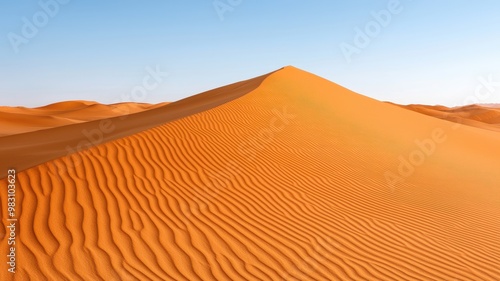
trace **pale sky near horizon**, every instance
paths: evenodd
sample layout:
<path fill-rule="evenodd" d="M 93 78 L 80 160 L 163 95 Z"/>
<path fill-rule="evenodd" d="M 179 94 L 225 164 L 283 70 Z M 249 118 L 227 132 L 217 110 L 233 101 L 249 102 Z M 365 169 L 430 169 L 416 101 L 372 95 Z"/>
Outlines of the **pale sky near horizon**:
<path fill-rule="evenodd" d="M 29 1 L 0 1 L 0 105 L 34 107 L 65 100 L 93 100 L 103 103 L 132 101 L 153 103 L 178 100 L 200 92 L 264 74 L 288 65 L 292 65 L 323 77 L 359 93 L 376 99 L 404 104 L 415 103 L 455 106 L 470 103 L 500 103 L 500 1 L 490 0 L 474 1 L 460 0 L 432 1 L 428 0 L 288 1 L 209 0 L 199 1 L 150 0 L 102 1 L 51 0 Z"/>

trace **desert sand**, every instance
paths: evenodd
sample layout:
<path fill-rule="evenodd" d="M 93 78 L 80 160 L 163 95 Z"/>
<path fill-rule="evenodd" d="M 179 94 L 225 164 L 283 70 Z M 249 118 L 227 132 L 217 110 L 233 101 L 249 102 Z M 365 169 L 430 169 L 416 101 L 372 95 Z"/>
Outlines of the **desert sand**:
<path fill-rule="evenodd" d="M 403 106 L 382 102 L 360 95 L 327 80 L 293 67 L 286 67 L 275 72 L 210 91 L 176 102 L 158 106 L 130 105 L 134 112 L 111 115 L 107 106 L 82 102 L 57 104 L 36 110 L 0 108 L 2 122 L 10 122 L 0 138 L 0 197 L 3 226 L 0 230 L 0 280 L 489 280 L 500 280 L 500 138 L 498 109 L 479 107 L 447 109 L 443 107 Z M 7 169 L 16 168 L 16 274 L 8 273 L 8 255 Z M 60 111 L 65 120 L 44 120 L 50 111 Z M 89 106 L 99 108 L 93 118 Z"/>
<path fill-rule="evenodd" d="M 431 116 L 462 124 L 496 131 L 500 131 L 500 107 L 497 105 L 472 105 L 450 108 L 442 106 L 412 105 L 406 105 L 405 108 Z"/>
<path fill-rule="evenodd" d="M 107 105 L 100 104 L 96 102 L 86 101 L 71 101 L 67 102 L 61 102 L 37 108 L 13 107 L 6 107 L 0 106 L 0 137 L 53 128 L 68 125 L 126 115 L 162 106 L 169 103 L 162 103 L 154 105 L 137 103 L 122 103 Z"/>

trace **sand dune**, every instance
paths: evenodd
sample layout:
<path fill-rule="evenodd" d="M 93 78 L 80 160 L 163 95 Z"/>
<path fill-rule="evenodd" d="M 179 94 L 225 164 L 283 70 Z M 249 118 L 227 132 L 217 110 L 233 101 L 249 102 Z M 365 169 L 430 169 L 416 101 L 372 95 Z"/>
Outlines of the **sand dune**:
<path fill-rule="evenodd" d="M 247 93 L 256 88 L 267 75 L 243 81 L 218 89 L 213 90 L 175 102 L 155 107 L 145 111 L 123 115 L 120 110 L 118 116 L 104 119 L 85 122 L 69 126 L 62 126 L 31 132 L 0 137 L 0 155 L 9 162 L 0 162 L 0 178 L 6 177 L 6 170 L 15 167 L 21 171 L 60 157 L 84 150 L 95 145 L 113 140 L 140 132 L 174 120 L 198 113 L 229 101 Z M 72 166 L 72 162 L 66 164 Z"/>
<path fill-rule="evenodd" d="M 496 131 L 500 131 L 500 108 L 496 105 L 472 105 L 450 108 L 441 106 L 413 105 L 399 106 L 424 114 L 446 120 L 465 125 Z"/>
<path fill-rule="evenodd" d="M 108 118 L 116 128 L 96 146 L 66 156 L 65 147 L 86 139 L 80 131 L 98 128 L 95 121 L 43 130 L 58 137 L 47 138 L 39 131 L 0 138 L 3 171 L 11 164 L 18 169 L 17 203 L 18 227 L 16 247 L 18 262 L 15 275 L 8 273 L 5 262 L 1 263 L 0 280 L 500 280 L 500 174 L 499 132 L 471 126 L 465 126 L 364 97 L 326 80 L 292 67 L 287 67 L 274 73 L 221 88 L 161 107 L 128 115 L 126 119 Z M 7 253 L 7 232 L 2 228 L 0 245 L 1 253 Z M 6 186 L 5 171 L 1 172 L 0 186 Z M 1 192 L 1 203 L 6 202 L 6 192 Z M 3 205 L 3 224 L 7 224 Z"/>
<path fill-rule="evenodd" d="M 69 102 L 61 102 L 37 108 L 13 107 L 0 107 L 0 137 L 3 136 L 18 134 L 79 123 L 126 115 L 143 111 L 148 109 L 152 109 L 166 105 L 167 103 L 156 104 L 156 105 L 136 103 L 122 103 L 107 105 L 86 101 L 71 101 Z"/>

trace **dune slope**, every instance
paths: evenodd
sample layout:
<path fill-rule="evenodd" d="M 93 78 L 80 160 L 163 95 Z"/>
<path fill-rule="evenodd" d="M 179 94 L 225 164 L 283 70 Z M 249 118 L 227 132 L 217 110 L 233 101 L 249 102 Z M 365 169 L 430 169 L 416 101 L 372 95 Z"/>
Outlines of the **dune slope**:
<path fill-rule="evenodd" d="M 500 165 L 500 133 L 467 126 L 455 127 L 454 123 L 421 114 L 364 97 L 323 79 L 292 67 L 288 67 L 264 77 L 260 84 L 239 97 L 137 133 L 115 139 L 83 151 L 44 162 L 18 173 L 17 200 L 18 225 L 17 244 L 18 265 L 15 280 L 500 280 L 500 177 L 497 170 Z M 14 280 L 1 263 L 0 280 Z M 5 231 L 0 234 L 1 254 L 7 251 Z M 402 162 L 418 163 L 404 168 L 413 172 L 398 173 Z M 197 102 L 204 105 L 209 98 L 198 95 Z M 6 202 L 6 194 L 1 193 L 1 203 Z"/>
<path fill-rule="evenodd" d="M 44 130 L 40 130 L 0 137 L 0 157 L 9 161 L 0 162 L 0 178 L 5 178 L 7 170 L 13 167 L 20 171 L 54 159 L 82 151 L 88 148 L 126 136 L 146 130 L 165 123 L 209 109 L 234 99 L 251 91 L 257 87 L 267 75 L 236 83 L 193 96 L 176 102 L 152 107 L 148 110 L 128 114 L 128 107 L 121 107 L 113 112 L 118 114 L 114 117 L 84 122 L 68 126 L 57 126 Z M 57 109 L 62 104 L 55 104 Z M 31 118 L 31 122 L 37 118 Z M 48 107 L 53 109 L 54 105 Z"/>

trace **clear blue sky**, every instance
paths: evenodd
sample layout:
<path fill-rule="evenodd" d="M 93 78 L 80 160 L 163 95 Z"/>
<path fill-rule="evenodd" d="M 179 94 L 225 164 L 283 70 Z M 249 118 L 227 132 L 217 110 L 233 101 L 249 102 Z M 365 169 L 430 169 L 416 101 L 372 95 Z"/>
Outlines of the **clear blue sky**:
<path fill-rule="evenodd" d="M 63 100 L 83 99 L 109 103 L 125 100 L 151 102 L 174 101 L 206 90 L 263 74 L 287 65 L 294 65 L 373 98 L 401 103 L 415 103 L 461 105 L 466 98 L 479 94 L 479 103 L 500 102 L 500 0 L 469 1 L 463 0 L 432 1 L 428 0 L 361 0 L 271 1 L 225 0 L 215 1 L 145 0 L 53 0 L 27 1 L 6 0 L 0 2 L 0 105 L 39 106 Z M 137 90 L 148 76 L 147 67 L 170 73 L 160 84 L 149 78 L 146 93 Z M 355 40 L 359 30 L 370 31 L 369 41 Z M 392 18 L 383 17 L 377 24 L 373 13 L 383 10 Z M 347 60 L 341 45 L 355 51 Z M 488 87 L 481 86 L 480 78 L 492 80 Z M 134 88 L 136 92 L 137 99 L 130 96 Z M 49 3 L 45 10 L 40 3 Z"/>

